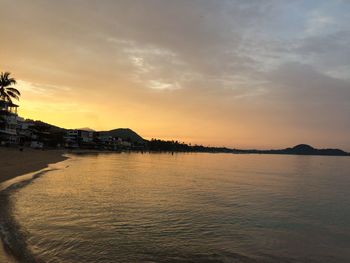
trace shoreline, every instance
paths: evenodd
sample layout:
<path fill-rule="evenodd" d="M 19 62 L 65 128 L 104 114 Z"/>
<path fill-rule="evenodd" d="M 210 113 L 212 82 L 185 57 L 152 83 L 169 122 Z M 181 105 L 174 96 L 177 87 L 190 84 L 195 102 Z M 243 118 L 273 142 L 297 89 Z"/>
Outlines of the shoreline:
<path fill-rule="evenodd" d="M 24 148 L 22 152 L 17 148 L 12 148 L 0 147 L 0 184 L 6 181 L 25 174 L 42 170 L 42 169 L 47 168 L 50 164 L 57 163 L 63 161 L 69 158 L 63 155 L 67 152 L 64 150 L 36 150 L 28 148 Z"/>
<path fill-rule="evenodd" d="M 28 148 L 24 148 L 22 152 L 17 148 L 0 147 L 0 185 L 4 185 L 8 181 L 10 182 L 18 178 L 27 174 L 35 174 L 49 167 L 49 165 L 61 162 L 70 158 L 63 155 L 67 153 L 65 150 L 36 150 Z M 4 244 L 4 233 L 0 233 L 1 238 L 0 239 L 0 262 L 14 263 L 18 261 L 15 254 L 12 254 L 13 252 L 11 247 L 6 246 L 6 241 Z M 1 200 L 2 202 L 7 200 L 8 196 L 5 194 L 1 196 L 4 200 Z M 6 202 L 1 203 L 0 207 L 6 208 Z M 1 221 L 7 221 L 2 219 Z"/>

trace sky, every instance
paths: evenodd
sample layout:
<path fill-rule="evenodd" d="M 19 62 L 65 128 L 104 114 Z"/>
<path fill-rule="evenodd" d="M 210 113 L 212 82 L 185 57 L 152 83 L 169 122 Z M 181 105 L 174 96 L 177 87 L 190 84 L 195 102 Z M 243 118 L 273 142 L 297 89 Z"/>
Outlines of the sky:
<path fill-rule="evenodd" d="M 19 83 L 15 86 L 22 92 L 19 111 L 22 117 L 43 121 L 66 128 L 78 128 L 87 127 L 97 130 L 106 130 L 123 127 L 131 128 L 145 138 L 174 139 L 195 144 L 244 148 L 281 148 L 302 143 L 307 143 L 319 148 L 338 147 L 350 151 L 350 1 L 342 0 L 160 0 L 0 0 L 0 71 L 10 71 Z"/>

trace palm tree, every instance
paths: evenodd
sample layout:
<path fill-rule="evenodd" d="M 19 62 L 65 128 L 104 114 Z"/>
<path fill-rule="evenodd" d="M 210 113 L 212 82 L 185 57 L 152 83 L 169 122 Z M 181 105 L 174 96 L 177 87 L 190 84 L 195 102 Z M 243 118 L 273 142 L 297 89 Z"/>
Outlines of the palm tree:
<path fill-rule="evenodd" d="M 1 99 L 3 100 L 12 103 L 12 102 L 13 97 L 14 99 L 19 100 L 20 92 L 15 88 L 11 87 L 11 86 L 16 84 L 16 80 L 15 79 L 10 77 L 10 74 L 12 73 L 6 72 L 1 72 L 0 77 L 0 101 Z"/>

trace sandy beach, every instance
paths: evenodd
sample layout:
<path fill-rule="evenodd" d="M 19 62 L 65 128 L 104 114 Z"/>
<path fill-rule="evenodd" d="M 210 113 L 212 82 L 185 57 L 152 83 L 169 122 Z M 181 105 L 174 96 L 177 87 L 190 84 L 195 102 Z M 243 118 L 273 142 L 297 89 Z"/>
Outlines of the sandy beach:
<path fill-rule="evenodd" d="M 50 164 L 59 162 L 68 158 L 63 156 L 64 152 L 63 150 L 49 150 L 41 151 L 43 150 L 24 149 L 23 151 L 19 151 L 19 149 L 11 148 L 6 148 L 0 147 L 0 183 L 18 176 L 28 173 L 37 171 L 42 169 L 46 167 Z"/>

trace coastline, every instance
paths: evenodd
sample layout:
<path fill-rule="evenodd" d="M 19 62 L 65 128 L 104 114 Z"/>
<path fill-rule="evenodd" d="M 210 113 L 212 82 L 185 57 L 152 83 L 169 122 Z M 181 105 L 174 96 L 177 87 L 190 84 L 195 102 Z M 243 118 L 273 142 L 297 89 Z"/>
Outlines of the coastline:
<path fill-rule="evenodd" d="M 67 152 L 63 150 L 36 150 L 28 148 L 24 148 L 22 152 L 17 148 L 10 148 L 0 147 L 0 185 L 6 181 L 10 180 L 23 175 L 38 172 L 41 170 L 47 168 L 51 164 L 58 163 L 69 158 L 63 155 Z M 1 238 L 0 239 L 0 262 L 13 263 L 17 261 L 12 254 L 11 251 L 5 251 L 9 247 L 4 246 L 2 238 L 4 233 L 0 234 Z M 1 196 L 2 198 L 0 206 L 2 209 L 7 207 L 8 203 L 7 194 Z M 9 220 L 14 224 L 15 224 L 15 221 Z M 1 229 L 2 232 L 5 229 Z"/>
<path fill-rule="evenodd" d="M 0 183 L 4 182 L 15 177 L 40 170 L 48 167 L 48 165 L 66 160 L 69 158 L 62 155 L 67 152 L 63 150 L 37 150 L 26 148 L 22 151 L 17 148 L 10 148 L 0 147 Z"/>

